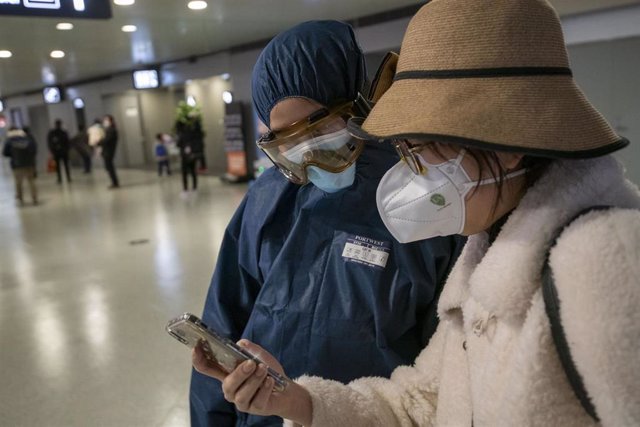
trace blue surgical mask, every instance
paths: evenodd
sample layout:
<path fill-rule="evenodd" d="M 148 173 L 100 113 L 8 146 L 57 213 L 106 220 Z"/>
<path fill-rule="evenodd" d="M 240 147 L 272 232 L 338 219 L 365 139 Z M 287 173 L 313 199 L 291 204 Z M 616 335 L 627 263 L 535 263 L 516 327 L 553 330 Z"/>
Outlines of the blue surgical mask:
<path fill-rule="evenodd" d="M 309 181 L 318 188 L 328 193 L 334 193 L 352 185 L 355 179 L 356 164 L 355 163 L 340 173 L 332 173 L 314 166 L 307 167 L 307 173 Z"/>

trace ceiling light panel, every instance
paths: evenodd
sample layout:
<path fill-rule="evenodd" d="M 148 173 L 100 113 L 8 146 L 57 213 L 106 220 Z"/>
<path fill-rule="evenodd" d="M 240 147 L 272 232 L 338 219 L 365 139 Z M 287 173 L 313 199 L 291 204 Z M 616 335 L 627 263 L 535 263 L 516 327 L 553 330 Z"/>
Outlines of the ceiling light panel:
<path fill-rule="evenodd" d="M 207 2 L 202 0 L 193 0 L 188 3 L 188 8 L 194 10 L 202 10 L 206 8 L 207 8 Z"/>
<path fill-rule="evenodd" d="M 57 58 L 55 59 L 64 58 L 65 54 L 63 51 L 59 50 L 53 50 L 50 54 L 51 58 Z"/>
<path fill-rule="evenodd" d="M 67 30 L 72 30 L 74 27 L 72 23 L 59 23 L 56 25 L 56 29 L 64 31 Z"/>

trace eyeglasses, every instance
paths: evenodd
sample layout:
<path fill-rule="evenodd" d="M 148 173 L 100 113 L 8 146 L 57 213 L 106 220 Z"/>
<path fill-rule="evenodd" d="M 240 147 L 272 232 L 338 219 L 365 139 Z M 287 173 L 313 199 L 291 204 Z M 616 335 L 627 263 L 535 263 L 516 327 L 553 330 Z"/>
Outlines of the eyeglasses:
<path fill-rule="evenodd" d="M 426 144 L 412 144 L 407 140 L 394 140 L 392 142 L 401 160 L 405 162 L 412 172 L 417 175 L 422 175 L 427 172 L 420 159 L 419 153 L 425 148 Z"/>

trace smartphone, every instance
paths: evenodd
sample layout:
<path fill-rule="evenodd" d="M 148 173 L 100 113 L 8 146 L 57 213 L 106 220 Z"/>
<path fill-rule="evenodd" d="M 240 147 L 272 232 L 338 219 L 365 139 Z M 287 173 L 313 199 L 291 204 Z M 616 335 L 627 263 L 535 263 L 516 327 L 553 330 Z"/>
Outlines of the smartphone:
<path fill-rule="evenodd" d="M 197 316 L 189 313 L 184 313 L 183 315 L 169 321 L 166 327 L 166 331 L 177 340 L 193 349 L 199 342 L 203 342 L 202 347 L 207 358 L 214 361 L 224 370 L 229 373 L 233 371 L 239 364 L 247 360 L 252 360 L 257 364 L 261 363 L 267 365 L 256 357 L 227 338 L 222 336 L 215 331 L 206 326 Z M 274 390 L 281 392 L 285 390 L 289 380 L 285 377 L 267 366 L 267 375 L 273 378 L 274 382 Z"/>

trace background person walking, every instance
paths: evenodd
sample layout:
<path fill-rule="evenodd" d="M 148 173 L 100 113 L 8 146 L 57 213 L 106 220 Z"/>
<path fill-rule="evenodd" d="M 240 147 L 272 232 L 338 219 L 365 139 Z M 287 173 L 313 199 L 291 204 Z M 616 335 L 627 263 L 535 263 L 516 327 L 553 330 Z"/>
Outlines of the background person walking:
<path fill-rule="evenodd" d="M 102 156 L 104 160 L 105 168 L 107 171 L 111 180 L 111 185 L 108 189 L 114 189 L 120 187 L 119 182 L 115 168 L 114 161 L 118 140 L 118 132 L 114 118 L 110 115 L 104 116 L 102 124 L 104 129 L 105 134 L 104 138 L 100 143 L 102 150 Z"/>
<path fill-rule="evenodd" d="M 169 152 L 164 140 L 164 136 L 161 132 L 156 135 L 156 143 L 154 147 L 154 154 L 158 167 L 158 176 L 162 177 L 164 169 L 166 169 L 167 175 L 171 175 L 169 156 Z"/>
<path fill-rule="evenodd" d="M 24 131 L 14 127 L 9 130 L 7 140 L 3 149 L 3 155 L 9 158 L 15 181 L 16 194 L 16 198 L 21 205 L 23 202 L 23 182 L 26 178 L 29 185 L 31 197 L 34 204 L 38 204 L 37 194 L 37 190 L 35 182 L 35 171 L 37 147 L 33 139 L 28 136 Z"/>
<path fill-rule="evenodd" d="M 62 121 L 58 118 L 55 122 L 55 127 L 49 132 L 47 140 L 48 142 L 48 147 L 56 164 L 57 183 L 62 184 L 61 167 L 62 163 L 64 166 L 67 182 L 71 182 L 71 177 L 69 167 L 69 155 L 70 143 L 68 134 L 62 127 Z"/>
<path fill-rule="evenodd" d="M 85 175 L 91 173 L 92 163 L 92 149 L 89 143 L 89 135 L 84 125 L 78 125 L 78 133 L 73 137 L 71 141 L 71 145 L 81 157 L 83 162 L 84 171 Z"/>

